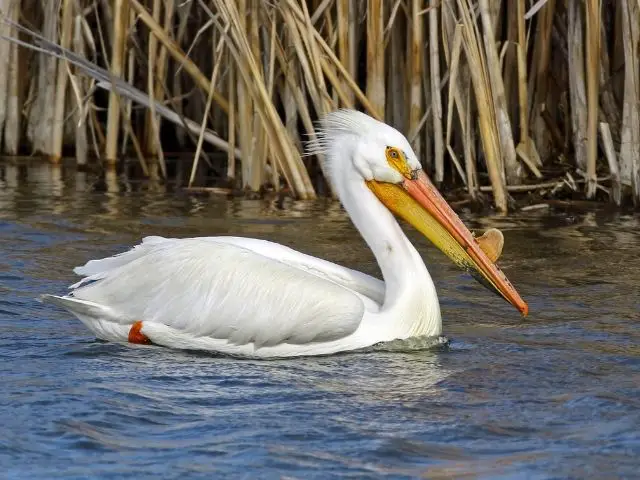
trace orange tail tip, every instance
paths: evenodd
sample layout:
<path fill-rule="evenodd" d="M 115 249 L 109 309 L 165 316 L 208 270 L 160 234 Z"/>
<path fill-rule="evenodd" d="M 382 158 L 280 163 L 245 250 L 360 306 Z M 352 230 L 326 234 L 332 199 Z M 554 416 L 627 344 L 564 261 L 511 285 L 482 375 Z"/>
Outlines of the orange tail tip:
<path fill-rule="evenodd" d="M 152 344 L 149 338 L 141 332 L 142 327 L 144 323 L 141 321 L 136 321 L 132 326 L 129 332 L 128 337 L 128 342 L 136 344 Z"/>

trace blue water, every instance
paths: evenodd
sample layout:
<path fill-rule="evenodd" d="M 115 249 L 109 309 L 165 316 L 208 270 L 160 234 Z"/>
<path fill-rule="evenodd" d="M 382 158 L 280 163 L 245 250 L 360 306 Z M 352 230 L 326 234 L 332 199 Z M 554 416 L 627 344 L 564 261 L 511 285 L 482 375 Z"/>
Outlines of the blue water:
<path fill-rule="evenodd" d="M 532 315 L 523 321 L 515 310 L 460 272 L 414 231 L 410 235 L 424 256 L 438 288 L 450 348 L 433 351 L 403 349 L 290 360 L 250 361 L 148 347 L 97 342 L 77 320 L 60 310 L 34 301 L 41 292 L 63 293 L 76 279 L 71 269 L 89 259 L 119 252 L 150 234 L 178 236 L 237 234 L 268 238 L 375 275 L 378 267 L 339 206 L 325 202 L 286 202 L 282 210 L 270 201 L 229 201 L 215 197 L 194 197 L 113 179 L 104 186 L 88 175 L 36 165 L 27 167 L 0 165 L 0 444 L 1 478 L 480 478 L 485 479 L 637 478 L 640 465 L 640 293 L 640 233 L 638 217 L 600 212 L 573 212 L 545 209 L 507 218 L 463 216 L 469 225 L 480 230 L 492 225 L 504 230 L 506 242 L 501 265 L 529 303 Z"/>

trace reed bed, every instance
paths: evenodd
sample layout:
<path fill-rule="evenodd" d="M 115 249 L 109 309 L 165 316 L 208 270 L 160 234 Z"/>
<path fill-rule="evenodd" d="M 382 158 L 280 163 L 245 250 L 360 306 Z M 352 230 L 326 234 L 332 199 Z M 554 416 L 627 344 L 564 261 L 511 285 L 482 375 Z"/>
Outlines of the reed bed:
<path fill-rule="evenodd" d="M 305 141 L 314 137 L 314 120 L 324 113 L 342 107 L 357 108 L 405 132 L 432 178 L 444 191 L 462 191 L 474 201 L 489 197 L 497 210 L 507 212 L 517 192 L 536 192 L 540 195 L 595 198 L 628 205 L 640 205 L 640 2 L 636 0 L 240 0 L 233 2 L 222 0 L 0 0 L 0 133 L 0 150 L 6 154 L 39 153 L 58 163 L 63 154 L 74 154 L 81 165 L 91 160 L 110 169 L 127 157 L 137 156 L 143 175 L 167 177 L 166 151 L 194 152 L 188 186 L 201 188 L 202 172 L 217 172 L 220 184 L 249 191 L 284 190 L 303 200 L 330 193 L 317 158 L 303 155 Z"/>

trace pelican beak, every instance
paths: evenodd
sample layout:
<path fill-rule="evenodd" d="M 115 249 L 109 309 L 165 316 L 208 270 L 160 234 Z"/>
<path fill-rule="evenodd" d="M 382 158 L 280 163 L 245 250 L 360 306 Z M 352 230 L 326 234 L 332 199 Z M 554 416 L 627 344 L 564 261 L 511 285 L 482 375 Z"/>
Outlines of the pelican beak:
<path fill-rule="evenodd" d="M 519 310 L 525 317 L 528 313 L 528 306 L 504 274 L 490 258 L 458 216 L 439 193 L 422 170 L 415 170 L 400 184 L 382 183 L 368 180 L 367 185 L 386 206 L 395 214 L 410 223 L 461 268 L 469 273 L 488 289 L 501 296 Z"/>

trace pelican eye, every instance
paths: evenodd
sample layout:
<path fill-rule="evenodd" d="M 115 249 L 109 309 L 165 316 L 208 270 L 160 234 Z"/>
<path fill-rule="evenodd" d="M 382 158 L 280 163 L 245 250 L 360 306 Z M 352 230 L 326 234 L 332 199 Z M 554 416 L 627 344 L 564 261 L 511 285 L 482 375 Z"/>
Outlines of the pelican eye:
<path fill-rule="evenodd" d="M 406 178 L 410 179 L 412 174 L 411 167 L 408 165 L 405 153 L 401 150 L 395 147 L 387 146 L 386 149 L 386 154 L 387 160 L 390 166 L 396 170 Z"/>

